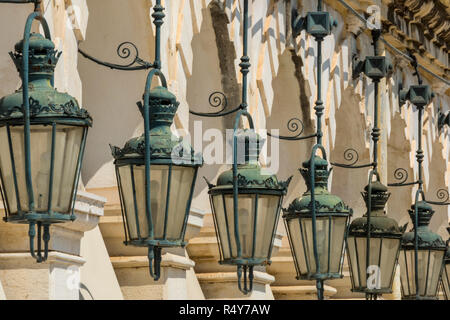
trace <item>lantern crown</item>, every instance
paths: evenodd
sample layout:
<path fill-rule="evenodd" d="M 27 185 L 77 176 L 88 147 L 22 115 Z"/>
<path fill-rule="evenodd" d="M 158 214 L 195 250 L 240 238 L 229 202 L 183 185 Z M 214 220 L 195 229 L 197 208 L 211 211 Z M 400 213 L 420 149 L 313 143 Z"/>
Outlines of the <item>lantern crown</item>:
<path fill-rule="evenodd" d="M 202 164 L 203 160 L 200 154 L 196 154 L 190 144 L 181 137 L 175 136 L 170 128 L 179 105 L 174 95 L 164 87 L 158 86 L 150 91 L 149 98 L 150 144 L 151 156 L 152 160 L 165 160 L 171 163 L 180 164 L 184 163 L 189 164 Z M 145 138 L 143 133 L 141 136 L 130 139 L 123 148 L 112 146 L 111 147 L 113 157 L 118 160 L 137 158 L 144 161 L 145 149 Z M 142 102 L 137 103 L 142 116 L 144 116 L 144 111 Z"/>
<path fill-rule="evenodd" d="M 404 228 L 399 227 L 397 221 L 386 216 L 385 213 L 385 205 L 390 196 L 387 187 L 378 181 L 371 181 L 371 191 L 370 204 L 371 212 L 370 231 L 372 235 L 385 236 L 400 238 L 404 232 Z M 368 194 L 369 184 L 363 189 L 366 191 L 361 193 L 366 204 L 367 210 L 363 217 L 356 218 L 352 222 L 349 229 L 349 234 L 355 236 L 366 236 L 368 229 L 368 219 L 369 199 Z"/>
<path fill-rule="evenodd" d="M 28 79 L 29 78 L 28 88 L 29 92 L 29 110 L 31 120 L 37 119 L 41 122 L 50 117 L 53 121 L 85 125 L 92 126 L 92 119 L 86 109 L 82 109 L 75 98 L 66 93 L 59 93 L 53 86 L 52 81 L 55 67 L 60 54 L 55 51 L 53 42 L 39 34 L 33 33 L 30 36 Z M 14 93 L 0 99 L 0 121 L 14 121 L 23 122 L 23 88 L 21 88 Z M 10 54 L 15 63 L 23 82 L 24 75 L 22 71 L 23 55 L 23 40 L 15 45 L 16 52 Z"/>
<path fill-rule="evenodd" d="M 61 53 L 56 50 L 53 42 L 38 33 L 31 33 L 29 40 L 29 73 L 30 79 L 37 76 L 38 77 L 49 78 L 53 76 L 55 68 L 61 54 Z M 15 53 L 10 52 L 10 55 L 14 62 L 18 71 L 22 77 L 23 53 L 23 40 L 22 40 L 15 44 Z"/>
<path fill-rule="evenodd" d="M 266 172 L 258 163 L 259 155 L 261 149 L 265 141 L 253 130 L 245 129 L 236 131 L 238 161 L 237 170 L 237 179 L 238 187 L 247 188 L 261 188 L 272 189 L 286 192 L 291 179 L 284 182 L 282 181 L 278 181 L 276 175 Z M 217 187 L 221 187 L 227 189 L 233 189 L 233 170 L 231 169 L 222 173 L 218 178 Z"/>
<path fill-rule="evenodd" d="M 417 236 L 418 240 L 418 244 L 419 248 L 424 249 L 445 250 L 446 246 L 440 235 L 432 232 L 429 228 L 429 223 L 431 218 L 434 213 L 431 206 L 425 201 L 420 201 L 417 203 L 418 219 Z M 406 248 L 414 248 L 414 230 L 404 234 L 402 240 L 402 246 Z M 408 212 L 413 222 L 414 220 L 415 212 L 415 208 L 414 204 Z"/>
<path fill-rule="evenodd" d="M 391 194 L 388 191 L 387 187 L 378 181 L 374 181 L 370 183 L 371 189 L 370 205 L 371 209 L 372 215 L 377 216 L 382 216 L 385 212 L 385 206 Z M 365 191 L 361 193 L 366 204 L 367 209 L 369 205 L 369 192 L 368 194 L 369 185 L 366 185 L 364 189 Z"/>
<path fill-rule="evenodd" d="M 327 213 L 334 212 L 347 214 L 351 214 L 352 210 L 346 205 L 344 203 L 340 197 L 330 194 L 328 190 L 328 177 L 332 169 L 328 170 L 328 161 L 315 155 L 313 158 L 307 161 L 303 162 L 303 169 L 299 169 L 307 185 L 307 190 L 302 197 L 297 198 L 291 203 L 286 211 L 289 213 L 298 213 L 311 214 L 311 190 L 314 190 L 316 210 L 319 213 Z M 314 161 L 315 166 L 314 170 L 315 184 L 313 189 L 311 185 L 311 170 L 310 172 L 311 161 Z"/>

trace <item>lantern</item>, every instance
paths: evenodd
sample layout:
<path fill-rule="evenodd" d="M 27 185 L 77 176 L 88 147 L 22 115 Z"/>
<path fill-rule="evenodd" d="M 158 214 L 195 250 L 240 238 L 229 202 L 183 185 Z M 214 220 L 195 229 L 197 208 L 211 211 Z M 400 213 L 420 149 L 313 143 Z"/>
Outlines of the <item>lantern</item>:
<path fill-rule="evenodd" d="M 447 248 L 444 260 L 444 262 L 441 281 L 442 281 L 443 292 L 446 300 L 450 300 L 450 238 L 447 242 Z M 450 234 L 450 227 L 446 229 Z"/>
<path fill-rule="evenodd" d="M 284 218 L 298 279 L 317 280 L 333 279 L 342 277 L 342 269 L 345 239 L 352 210 L 346 206 L 340 198 L 328 192 L 327 184 L 330 171 L 327 170 L 328 162 L 324 159 L 314 155 L 311 159 L 303 163 L 304 169 L 299 169 L 307 184 L 307 191 L 300 197 L 294 200 L 284 212 Z M 316 260 L 314 246 L 313 214 L 311 202 L 311 193 L 314 193 L 316 222 L 315 226 L 317 254 Z M 311 186 L 311 161 L 314 161 L 314 171 L 315 184 Z"/>
<path fill-rule="evenodd" d="M 259 155 L 263 142 L 260 136 L 252 130 L 236 131 L 238 150 L 243 150 L 244 158 L 237 163 L 237 183 L 238 191 L 237 198 L 234 200 L 233 185 L 233 170 L 231 169 L 222 173 L 218 178 L 216 186 L 209 184 L 209 192 L 219 248 L 221 264 L 238 265 L 239 289 L 245 293 L 252 291 L 253 268 L 256 265 L 262 265 L 270 263 L 272 249 L 283 198 L 286 193 L 290 179 L 285 182 L 278 181 L 276 176 L 265 172 L 258 163 Z M 244 269 L 244 279 L 249 272 L 250 284 L 248 288 L 246 280 L 242 289 L 240 281 L 241 274 Z"/>
<path fill-rule="evenodd" d="M 174 136 L 170 128 L 179 104 L 173 94 L 169 92 L 165 86 L 159 86 L 149 91 L 149 131 L 150 163 L 146 164 L 145 153 L 145 131 L 142 136 L 131 139 L 125 144 L 124 148 L 112 147 L 121 204 L 125 228 L 125 245 L 148 247 L 149 264 L 150 272 L 154 279 L 158 280 L 160 275 L 161 247 L 185 246 L 184 239 L 198 168 L 202 163 L 202 157 L 194 155 L 193 149 L 181 138 Z M 146 185 L 146 168 L 147 164 L 150 171 L 150 184 Z M 145 119 L 145 113 L 141 103 L 138 103 L 141 112 Z M 155 69 L 155 73 L 160 72 Z"/>
<path fill-rule="evenodd" d="M 417 263 L 415 260 L 415 234 L 414 230 L 403 235 L 399 260 L 401 275 L 401 279 L 402 299 L 408 300 L 412 299 L 429 300 L 437 299 L 438 285 L 441 273 L 446 246 L 442 239 L 439 235 L 432 232 L 428 229 L 429 222 L 434 212 L 429 204 L 424 201 L 420 201 L 416 204 L 418 217 L 417 236 L 418 247 L 417 258 Z M 414 222 L 415 212 L 415 208 L 414 204 L 408 212 L 411 218 Z"/>
<path fill-rule="evenodd" d="M 54 70 L 61 53 L 56 51 L 53 41 L 33 32 L 27 39 L 15 44 L 15 52 L 10 54 L 19 72 L 23 84 L 22 88 L 0 100 L 0 178 L 2 186 L 2 195 L 6 213 L 5 221 L 9 222 L 29 224 L 30 248 L 31 254 L 39 262 L 47 260 L 48 244 L 50 239 L 49 224 L 74 220 L 73 210 L 88 127 L 92 125 L 92 120 L 86 110 L 80 108 L 75 98 L 67 94 L 56 91 L 53 85 Z M 34 251 L 34 242 L 36 224 L 38 228 L 38 252 L 36 257 Z M 42 228 L 44 229 L 45 255 L 41 256 L 41 237 Z M 28 97 L 28 106 L 24 106 L 24 96 Z M 44 28 L 48 36 L 48 27 L 44 24 Z M 28 20 L 33 20 L 34 14 Z"/>
<path fill-rule="evenodd" d="M 370 229 L 369 264 L 367 267 L 367 247 L 368 225 L 368 212 L 363 217 L 353 220 L 350 226 L 347 242 L 347 253 L 350 271 L 352 286 L 352 291 L 374 294 L 392 293 L 392 285 L 395 273 L 402 235 L 404 230 L 400 228 L 395 220 L 385 216 L 385 205 L 390 195 L 387 191 L 387 187 L 382 184 L 378 181 L 371 182 L 370 211 Z M 369 186 L 365 186 L 365 191 L 362 195 L 369 211 Z"/>

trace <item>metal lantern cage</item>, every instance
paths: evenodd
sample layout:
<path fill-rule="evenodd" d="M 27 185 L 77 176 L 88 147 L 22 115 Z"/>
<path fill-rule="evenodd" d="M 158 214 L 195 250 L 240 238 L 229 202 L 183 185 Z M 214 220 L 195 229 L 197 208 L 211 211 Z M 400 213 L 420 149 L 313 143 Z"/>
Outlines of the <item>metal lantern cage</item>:
<path fill-rule="evenodd" d="M 160 276 L 161 247 L 185 246 L 184 238 L 198 169 L 203 163 L 201 155 L 195 155 L 191 146 L 184 143 L 182 138 L 175 137 L 170 128 L 179 104 L 173 94 L 168 91 L 166 81 L 162 73 L 157 68 L 149 72 L 144 98 L 144 104 L 138 103 L 139 108 L 144 118 L 144 134 L 127 142 L 124 148 L 112 147 L 112 153 L 115 159 L 116 173 L 124 223 L 125 243 L 135 246 L 148 247 L 149 269 L 153 279 L 158 280 Z M 163 85 L 150 90 L 153 76 L 159 76 Z"/>
<path fill-rule="evenodd" d="M 269 264 L 278 223 L 283 197 L 286 193 L 290 180 L 282 182 L 274 175 L 264 173 L 258 162 L 260 149 L 262 144 L 261 138 L 253 129 L 247 130 L 239 130 L 235 129 L 235 133 L 233 141 L 234 159 L 232 169 L 224 172 L 219 176 L 216 187 L 209 183 L 209 194 L 219 248 L 221 264 L 237 265 L 238 281 L 239 288 L 245 295 L 253 290 L 253 269 L 255 265 L 262 265 Z M 238 161 L 238 150 L 243 150 L 244 159 Z M 244 285 L 241 284 L 242 272 L 244 273 Z M 253 124 L 250 117 L 251 128 Z"/>
<path fill-rule="evenodd" d="M 402 298 L 406 300 L 412 299 L 415 300 L 433 300 L 437 299 L 437 295 L 444 257 L 446 250 L 446 245 L 440 236 L 432 232 L 428 227 L 431 218 L 434 213 L 431 206 L 426 201 L 418 201 L 408 212 L 412 220 L 417 219 L 417 223 L 412 231 L 405 233 L 402 239 L 402 245 L 399 260 L 401 276 L 401 282 Z M 418 243 L 418 249 L 415 248 L 415 242 L 416 238 Z"/>
<path fill-rule="evenodd" d="M 450 237 L 447 241 L 447 246 L 446 253 L 444 259 L 444 263 L 441 278 L 442 285 L 442 289 L 444 296 L 446 300 L 450 300 Z M 450 235 L 450 227 L 448 227 L 447 230 Z"/>
<path fill-rule="evenodd" d="M 352 210 L 346 206 L 340 198 L 327 192 L 328 179 L 330 171 L 326 159 L 316 156 L 302 164 L 305 169 L 299 169 L 307 184 L 307 190 L 303 196 L 294 200 L 284 212 L 283 216 L 297 273 L 297 279 L 316 280 L 333 279 L 342 278 L 343 254 L 348 226 Z"/>
<path fill-rule="evenodd" d="M 81 108 L 75 98 L 67 94 L 56 91 L 53 86 L 54 70 L 61 53 L 55 50 L 55 46 L 51 39 L 47 22 L 40 13 L 34 12 L 27 19 L 23 40 L 16 44 L 14 53 L 10 54 L 19 72 L 22 82 L 22 87 L 14 93 L 0 99 L 0 168 L 1 192 L 6 213 L 5 221 L 14 223 L 29 224 L 30 252 L 37 262 L 45 261 L 48 256 L 48 244 L 50 240 L 50 224 L 70 221 L 75 219 L 73 211 L 88 127 L 92 126 L 92 120 L 87 111 Z M 45 39 L 41 34 L 30 33 L 33 20 L 38 20 L 45 31 Z M 33 248 L 37 226 L 37 254 Z M 44 253 L 42 256 L 42 239 L 44 243 Z"/>

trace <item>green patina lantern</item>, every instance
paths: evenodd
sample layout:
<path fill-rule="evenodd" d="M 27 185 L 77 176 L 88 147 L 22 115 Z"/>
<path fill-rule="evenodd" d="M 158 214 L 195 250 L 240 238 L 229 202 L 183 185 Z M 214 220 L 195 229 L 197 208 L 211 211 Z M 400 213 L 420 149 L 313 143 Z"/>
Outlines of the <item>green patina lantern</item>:
<path fill-rule="evenodd" d="M 444 296 L 446 300 L 450 300 L 450 237 L 447 241 L 447 248 L 444 260 L 444 262 L 442 274 L 442 280 L 441 278 L 443 290 Z M 448 227 L 447 230 L 450 235 L 450 227 Z"/>
<path fill-rule="evenodd" d="M 409 300 L 413 299 L 428 300 L 432 300 L 437 299 L 437 294 L 439 281 L 441 274 L 444 257 L 446 250 L 446 246 L 441 237 L 437 234 L 432 232 L 428 227 L 429 223 L 434 212 L 429 204 L 424 201 L 419 201 L 417 204 L 418 223 L 417 234 L 418 247 L 417 262 L 415 260 L 415 252 L 414 248 L 415 238 L 415 234 L 414 230 L 404 234 L 402 240 L 399 262 L 401 274 L 401 279 L 402 299 Z M 413 222 L 415 218 L 415 208 L 414 204 L 408 212 Z M 418 272 L 416 276 L 416 263 Z"/>
<path fill-rule="evenodd" d="M 307 190 L 302 197 L 297 198 L 289 205 L 288 209 L 283 209 L 286 228 L 297 273 L 297 279 L 316 280 L 321 281 L 327 279 L 341 278 L 345 239 L 352 210 L 338 197 L 329 193 L 327 185 L 329 176 L 328 163 L 325 159 L 317 156 L 312 156 L 314 171 L 311 170 L 311 159 L 303 163 L 303 168 L 299 170 L 307 183 Z M 315 185 L 312 185 L 312 172 L 314 172 Z M 313 214 L 312 199 L 315 204 L 315 215 Z M 316 251 L 314 247 L 314 233 L 316 240 Z M 311 198 L 312 193 L 315 199 Z"/>
<path fill-rule="evenodd" d="M 148 135 L 150 158 L 147 163 L 145 153 L 146 144 L 145 131 L 142 136 L 130 139 L 122 149 L 115 147 L 111 147 L 115 165 L 125 230 L 125 244 L 142 247 L 148 247 L 149 267 L 151 276 L 157 281 L 160 276 L 161 248 L 166 247 L 185 246 L 184 238 L 198 169 L 203 163 L 201 155 L 195 155 L 193 149 L 181 138 L 174 135 L 170 128 L 179 105 L 174 95 L 168 91 L 163 79 L 164 86 L 157 87 L 149 91 L 148 95 L 149 127 Z M 145 120 L 145 111 L 142 103 L 138 103 L 139 108 Z M 146 170 L 149 170 L 149 186 L 146 182 Z"/>
<path fill-rule="evenodd" d="M 48 244 L 50 238 L 49 227 L 52 223 L 64 222 L 74 220 L 73 208 L 75 200 L 88 127 L 92 126 L 92 120 L 87 111 L 81 108 L 75 98 L 67 94 L 56 91 L 53 86 L 54 70 L 61 53 L 56 51 L 54 43 L 50 40 L 48 28 L 45 22 L 46 38 L 39 34 L 33 33 L 15 45 L 15 52 L 10 54 L 19 72 L 22 82 L 22 88 L 0 100 L 0 175 L 2 195 L 6 213 L 5 222 L 29 224 L 30 248 L 31 253 L 39 262 L 47 260 Z M 38 252 L 36 257 L 34 250 L 34 241 L 36 224 L 38 228 Z M 41 256 L 41 237 L 42 227 L 44 231 L 43 238 L 45 245 L 45 255 Z M 36 14 L 32 14 L 28 20 L 30 25 Z"/>
<path fill-rule="evenodd" d="M 352 286 L 352 291 L 374 294 L 391 293 L 394 276 L 401 242 L 401 238 L 406 227 L 400 228 L 395 220 L 385 215 L 385 206 L 390 196 L 387 187 L 378 181 L 373 181 L 370 186 L 370 191 L 371 195 L 369 200 L 369 186 L 365 186 L 365 190 L 362 194 L 368 210 L 370 205 L 370 218 L 369 265 L 367 266 L 368 212 L 363 216 L 352 221 L 349 228 L 347 243 L 347 253 L 350 271 Z M 370 274 L 369 282 L 367 277 Z"/>
<path fill-rule="evenodd" d="M 235 194 L 233 188 L 233 169 L 224 172 L 219 176 L 216 187 L 209 183 L 209 191 L 220 255 L 220 264 L 238 265 L 238 284 L 241 291 L 246 294 L 252 291 L 253 267 L 257 265 L 264 265 L 270 263 L 271 255 L 283 198 L 291 179 L 284 182 L 279 181 L 275 175 L 264 172 L 259 163 L 259 154 L 264 142 L 254 130 L 241 130 L 236 130 L 236 143 L 234 151 L 241 156 L 235 167 L 237 193 Z M 241 285 L 242 269 L 244 273 L 244 286 Z M 250 282 L 247 286 L 247 272 Z"/>

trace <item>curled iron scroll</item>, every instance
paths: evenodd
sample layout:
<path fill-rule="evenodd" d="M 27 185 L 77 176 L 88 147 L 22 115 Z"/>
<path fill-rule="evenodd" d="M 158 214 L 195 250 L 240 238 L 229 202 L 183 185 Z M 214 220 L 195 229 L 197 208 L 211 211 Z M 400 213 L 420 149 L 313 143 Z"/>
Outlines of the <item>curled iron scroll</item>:
<path fill-rule="evenodd" d="M 228 106 L 228 100 L 226 96 L 223 92 L 219 91 L 213 91 L 215 92 L 211 93 L 208 99 L 209 105 L 213 108 L 221 108 L 219 111 L 207 113 L 201 112 L 197 112 L 190 110 L 188 111 L 192 114 L 197 116 L 206 117 L 220 117 L 225 116 L 229 114 L 231 114 L 241 109 L 243 109 L 241 104 L 238 107 L 228 111 L 225 110 Z"/>
<path fill-rule="evenodd" d="M 134 55 L 134 58 L 128 63 L 123 65 L 106 62 L 93 57 L 85 52 L 79 48 L 78 50 L 82 56 L 100 65 L 108 67 L 112 69 L 125 70 L 125 71 L 142 70 L 153 68 L 153 64 L 145 61 L 139 57 L 139 51 L 135 44 L 131 42 L 127 41 L 119 44 L 116 51 L 118 56 L 122 59 L 127 59 Z"/>
<path fill-rule="evenodd" d="M 298 140 L 302 140 L 312 138 L 317 136 L 317 134 L 310 135 L 306 136 L 300 136 L 303 134 L 305 126 L 304 125 L 303 121 L 298 118 L 291 118 L 288 122 L 286 127 L 287 127 L 290 132 L 294 133 L 294 135 L 292 136 L 280 136 L 272 134 L 268 132 L 267 135 L 271 137 L 283 140 L 291 140 L 295 141 Z"/>
<path fill-rule="evenodd" d="M 439 201 L 426 201 L 429 203 L 435 205 L 450 205 L 449 198 L 450 200 L 450 196 L 448 190 L 444 189 L 440 189 L 436 192 L 436 196 Z"/>
<path fill-rule="evenodd" d="M 419 182 L 411 182 L 407 183 L 408 177 L 409 176 L 407 170 L 403 168 L 397 168 L 394 172 L 394 176 L 395 180 L 400 181 L 398 182 L 392 183 L 388 183 L 388 186 L 394 187 L 407 186 L 416 184 Z"/>
<path fill-rule="evenodd" d="M 366 164 L 360 165 L 355 165 L 358 163 L 359 159 L 359 154 L 356 150 L 352 148 L 349 148 L 344 151 L 343 155 L 345 160 L 350 163 L 343 164 L 341 163 L 331 162 L 331 165 L 338 167 L 346 168 L 351 169 L 365 168 L 373 165 L 373 163 Z"/>

